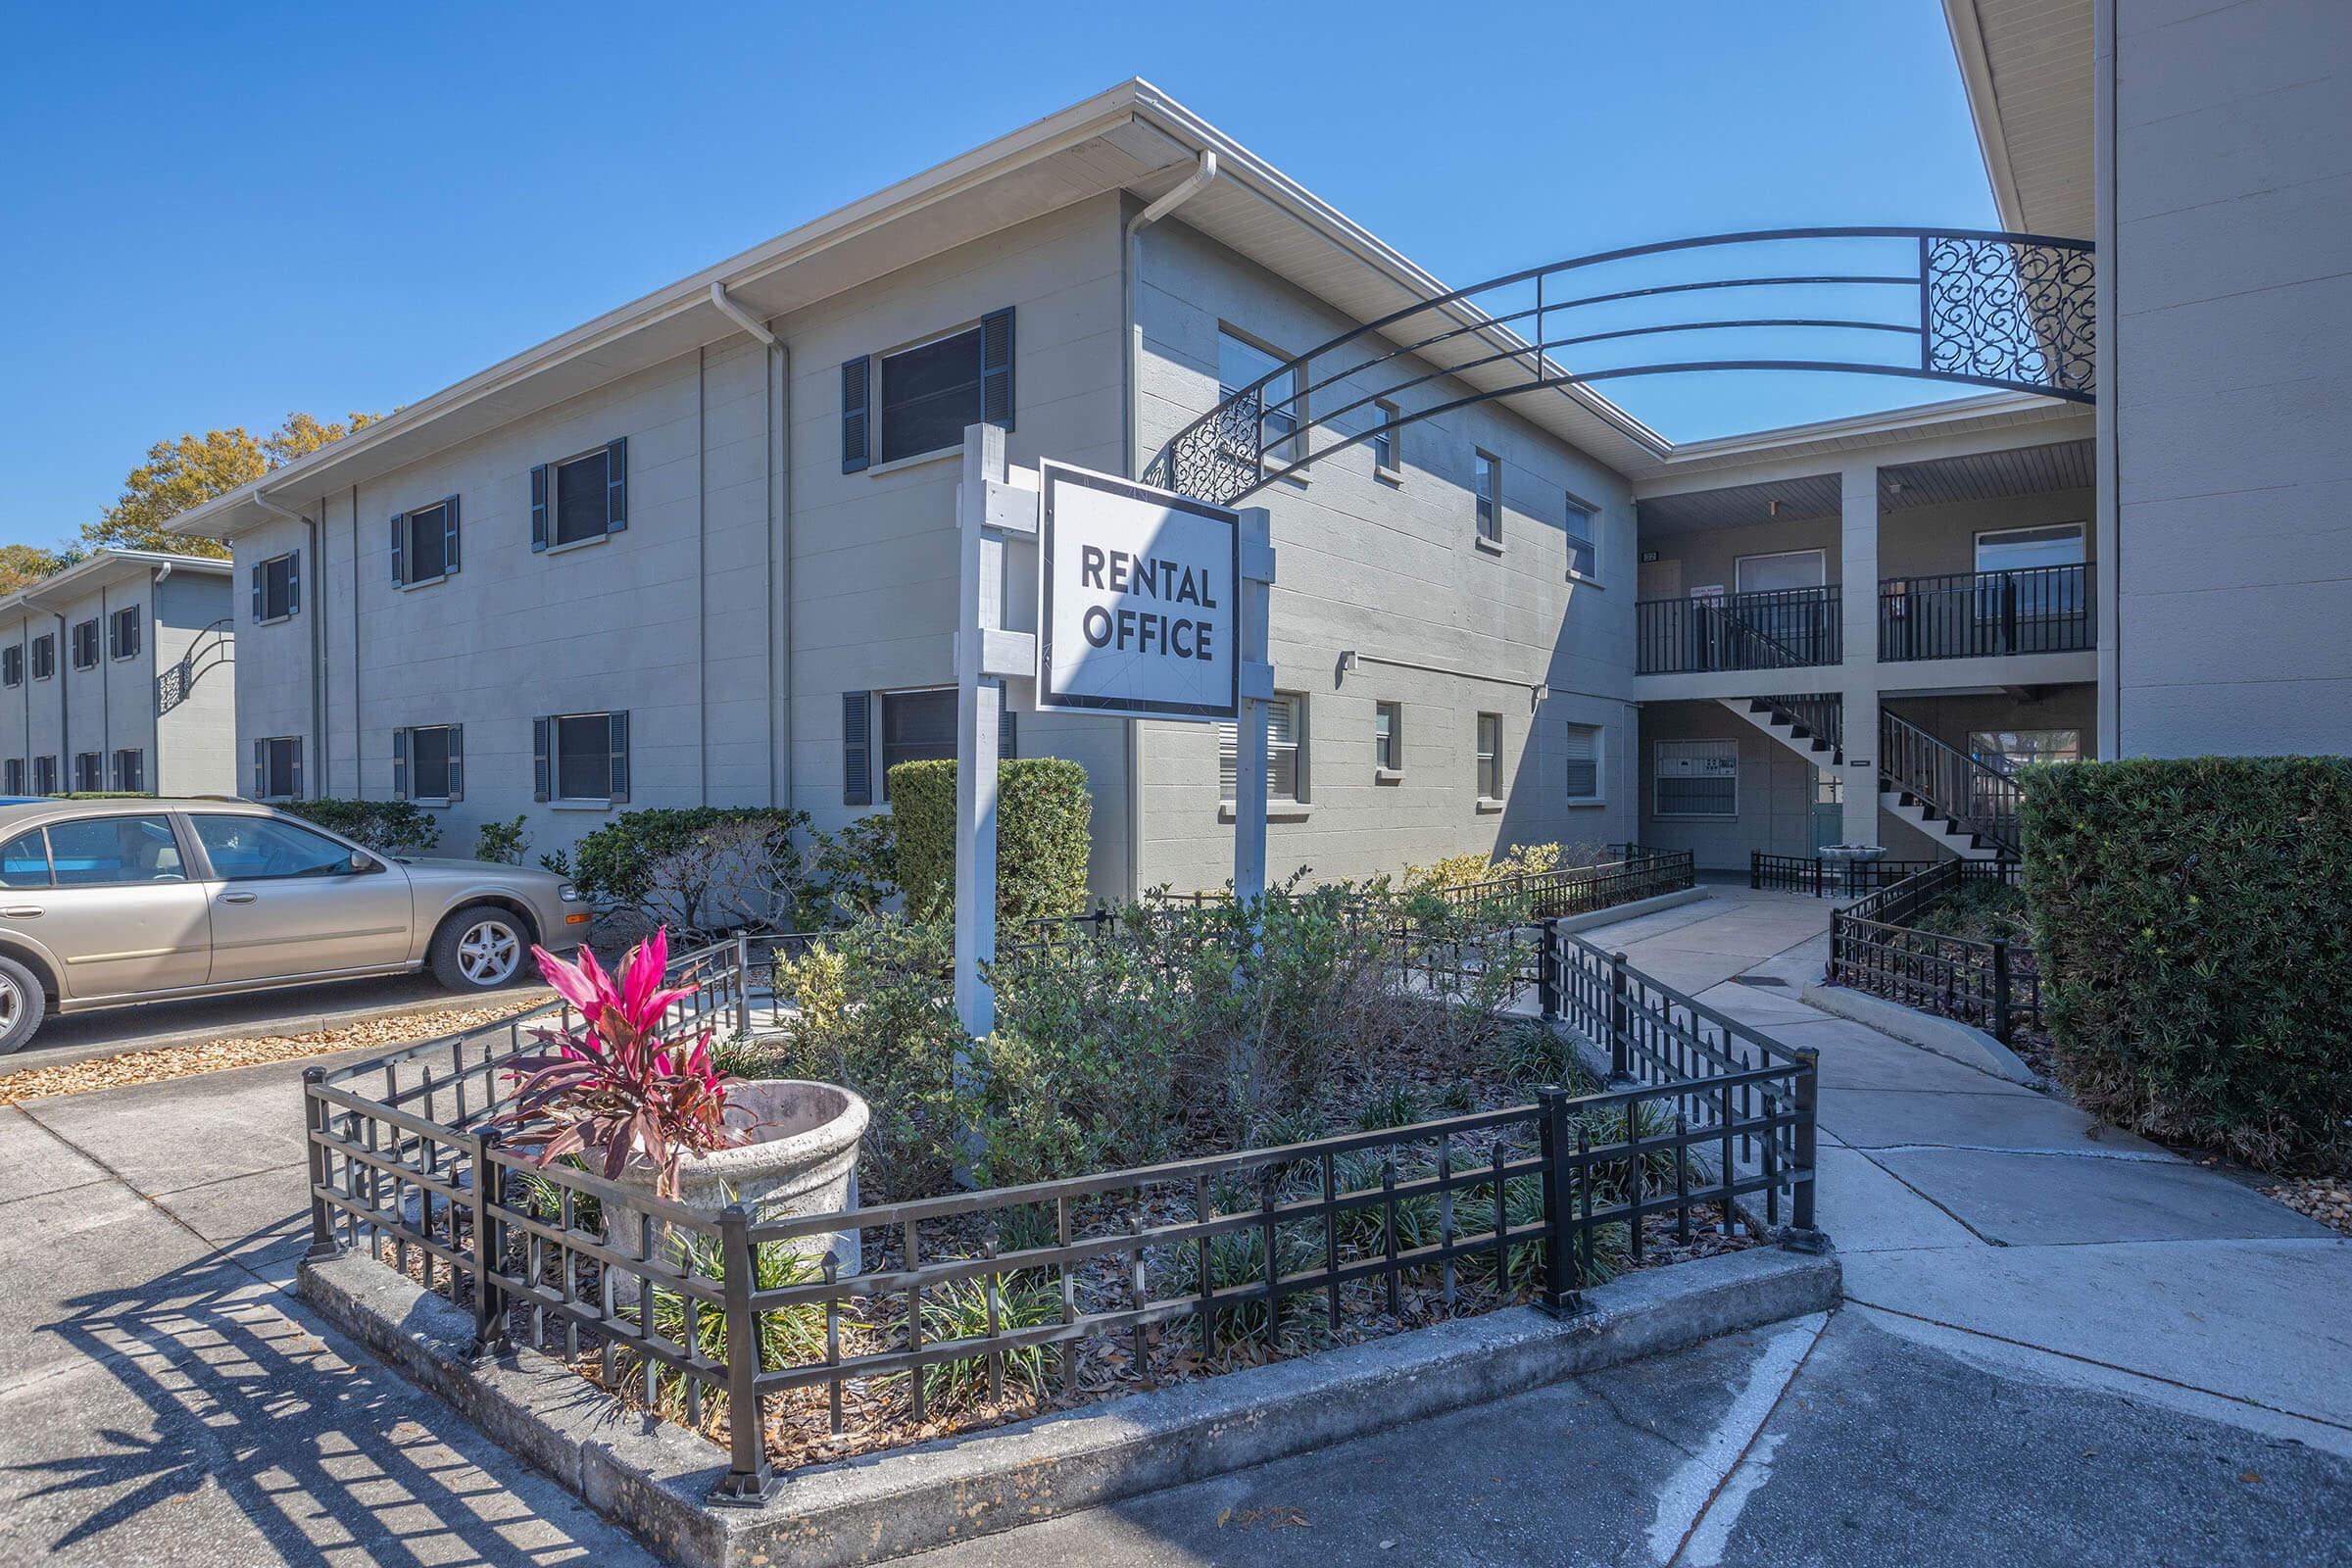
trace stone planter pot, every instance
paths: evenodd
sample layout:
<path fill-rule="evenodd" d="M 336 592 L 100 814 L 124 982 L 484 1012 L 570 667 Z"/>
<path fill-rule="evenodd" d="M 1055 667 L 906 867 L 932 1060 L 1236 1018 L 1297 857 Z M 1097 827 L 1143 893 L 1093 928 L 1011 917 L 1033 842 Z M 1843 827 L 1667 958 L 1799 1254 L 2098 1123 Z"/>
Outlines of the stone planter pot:
<path fill-rule="evenodd" d="M 858 1205 L 856 1167 L 860 1141 L 871 1112 L 862 1098 L 841 1086 L 783 1079 L 744 1081 L 729 1098 L 728 1124 L 751 1128 L 752 1141 L 710 1153 L 687 1156 L 681 1163 L 677 1202 L 714 1219 L 729 1203 L 742 1202 L 761 1221 L 850 1209 Z M 861 1261 L 857 1230 L 808 1236 L 784 1245 L 812 1255 L 831 1252 L 841 1273 L 857 1272 Z M 631 1253 L 638 1248 L 645 1210 L 613 1203 L 604 1222 L 608 1245 Z M 653 1195 L 657 1172 L 634 1160 L 619 1176 L 618 1184 Z M 652 1227 L 656 1257 L 664 1256 L 671 1227 L 656 1219 Z M 614 1277 L 615 1299 L 633 1301 L 637 1289 L 633 1275 Z"/>

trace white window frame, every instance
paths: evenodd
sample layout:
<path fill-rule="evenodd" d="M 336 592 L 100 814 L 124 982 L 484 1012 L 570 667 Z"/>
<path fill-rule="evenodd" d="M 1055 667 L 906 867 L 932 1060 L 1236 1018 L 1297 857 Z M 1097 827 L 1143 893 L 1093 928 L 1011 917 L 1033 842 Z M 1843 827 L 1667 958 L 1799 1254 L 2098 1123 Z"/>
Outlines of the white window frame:
<path fill-rule="evenodd" d="M 56 669 L 55 632 L 46 632 L 31 638 L 29 642 L 28 662 L 31 678 L 35 681 L 44 681 L 54 677 Z M 42 667 L 44 662 L 42 654 L 46 654 L 46 668 Z"/>
<path fill-rule="evenodd" d="M 1653 759 L 1651 813 L 1655 818 L 1694 820 L 1736 820 L 1740 815 L 1740 747 L 1737 737 L 1694 737 L 1676 739 L 1659 739 L 1653 742 Z M 1732 760 L 1730 778 L 1732 783 L 1731 808 L 1728 811 L 1682 811 L 1666 809 L 1662 805 L 1662 786 L 1668 777 L 1662 764 L 1669 759 L 1669 748 L 1689 748 L 1709 747 L 1728 749 Z"/>
<path fill-rule="evenodd" d="M 1373 399 L 1373 432 L 1366 444 L 1370 451 L 1375 477 L 1394 483 L 1400 483 L 1403 477 L 1400 452 L 1403 429 L 1400 425 L 1388 428 L 1401 414 L 1400 406 L 1387 399 Z"/>
<path fill-rule="evenodd" d="M 1265 387 L 1261 394 L 1259 440 L 1265 449 L 1261 460 L 1257 454 L 1237 448 L 1234 455 L 1266 467 L 1286 466 L 1302 458 L 1307 407 L 1299 392 L 1298 368 L 1294 366 Z M 1221 319 L 1217 327 L 1220 341 L 1216 370 L 1219 404 L 1237 394 L 1249 383 L 1228 386 L 1223 376 L 1222 340 L 1226 338 L 1271 359 L 1277 367 L 1289 366 L 1294 356 Z M 1278 439 L 1269 439 L 1268 419 L 1289 420 L 1289 426 Z M 1285 411 L 1272 414 L 1262 413 L 1267 403 L 1282 401 Z M 1303 481 L 1303 473 L 1289 476 L 1295 481 Z M 1278 401 L 1273 395 L 1279 390 L 1284 395 Z"/>
<path fill-rule="evenodd" d="M 1304 693 L 1278 690 L 1273 696 L 1273 703 L 1288 706 L 1292 714 L 1291 741 L 1278 742 L 1271 710 L 1268 715 L 1267 766 L 1268 770 L 1267 802 L 1269 809 L 1305 805 L 1310 802 L 1310 759 L 1308 721 L 1310 705 Z M 1227 791 L 1223 777 L 1231 765 L 1238 788 L 1238 724 L 1220 721 L 1215 724 L 1220 808 L 1230 812 L 1236 805 L 1236 795 Z M 1286 793 L 1277 788 L 1275 781 L 1281 773 L 1280 760 L 1285 754 L 1291 756 L 1291 789 Z"/>
<path fill-rule="evenodd" d="M 1602 577 L 1598 521 L 1602 514 L 1599 507 L 1571 491 L 1565 493 L 1563 530 L 1567 546 L 1567 577 L 1572 581 L 1600 586 Z M 1575 565 L 1577 544 L 1582 544 L 1590 556 L 1592 571 L 1581 570 Z"/>
<path fill-rule="evenodd" d="M 612 720 L 617 710 L 586 710 L 549 715 L 547 746 L 550 805 L 567 808 L 597 807 L 609 808 L 614 803 L 611 789 L 612 769 Z M 606 726 L 606 743 L 602 751 L 606 760 L 606 793 L 602 795 L 568 795 L 563 789 L 563 726 L 568 721 L 601 720 Z"/>
<path fill-rule="evenodd" d="M 416 736 L 425 731 L 442 731 L 454 736 L 461 732 L 462 725 L 452 722 L 405 726 L 407 798 L 415 805 L 446 808 L 462 797 L 453 797 L 445 790 L 439 794 L 427 795 L 418 790 Z M 453 766 L 461 766 L 460 754 L 453 750 L 445 751 L 444 785 L 448 784 Z M 551 746 L 556 738 L 551 733 Z M 551 771 L 554 764 L 551 757 Z"/>
<path fill-rule="evenodd" d="M 1482 448 L 1474 448 L 1472 483 L 1474 529 L 1475 542 L 1480 548 L 1498 552 L 1503 546 L 1502 462 L 1498 456 Z"/>
<path fill-rule="evenodd" d="M 108 612 L 109 622 L 105 638 L 113 651 L 109 657 L 115 662 L 125 662 L 139 657 L 143 643 L 144 621 L 143 607 L 136 604 L 118 608 Z M 130 635 L 123 635 L 126 627 Z"/>
<path fill-rule="evenodd" d="M 1502 714 L 1497 711 L 1479 711 L 1474 714 L 1473 739 L 1475 798 L 1481 806 L 1500 804 L 1504 798 L 1502 791 L 1503 753 L 1504 739 Z M 1493 729 L 1493 744 L 1489 745 L 1487 737 L 1490 721 Z M 1494 789 L 1488 789 L 1491 771 Z"/>
<path fill-rule="evenodd" d="M 1734 564 L 1733 593 L 1743 596 L 1751 592 L 1774 593 L 1802 591 L 1805 587 L 1819 588 L 1827 586 L 1826 547 L 1765 552 L 1736 556 Z M 1741 568 L 1751 562 L 1789 560 L 1808 556 L 1814 558 L 1819 567 L 1814 582 L 1788 588 L 1750 589 L 1741 584 Z"/>
<path fill-rule="evenodd" d="M 1380 700 L 1375 703 L 1374 729 L 1374 745 L 1376 771 L 1385 776 L 1400 775 L 1403 770 L 1402 762 L 1403 721 L 1401 701 Z M 1379 726 L 1385 717 L 1389 726 L 1385 739 L 1387 758 L 1382 757 L 1384 739 Z"/>
<path fill-rule="evenodd" d="M 72 668 L 77 672 L 96 668 L 103 661 L 103 616 L 95 615 L 70 624 L 69 649 Z M 85 631 L 87 636 L 89 658 L 85 661 L 81 656 Z"/>
<path fill-rule="evenodd" d="M 1590 723 L 1571 720 L 1563 728 L 1563 787 L 1566 787 L 1565 769 L 1571 758 L 1566 738 L 1580 731 L 1589 733 L 1592 739 L 1592 760 L 1593 774 L 1593 788 L 1590 795 L 1564 794 L 1565 803 L 1576 808 L 1606 805 L 1608 775 L 1607 762 L 1607 727 L 1599 723 Z"/>
<path fill-rule="evenodd" d="M 27 660 L 25 645 L 20 641 L 0 649 L 0 687 L 15 689 L 24 683 Z"/>
<path fill-rule="evenodd" d="M 613 531 L 611 516 L 611 473 L 612 442 L 598 444 L 547 463 L 547 545 L 539 554 L 548 555 L 583 548 L 608 541 Z M 592 459 L 601 459 L 606 465 L 604 524 L 597 532 L 574 539 L 564 539 L 562 524 L 562 470 L 567 466 Z"/>
<path fill-rule="evenodd" d="M 262 576 L 264 608 L 266 612 L 269 605 L 271 571 L 273 567 L 279 568 L 279 576 L 285 581 L 287 609 L 282 613 L 263 615 L 255 621 L 255 625 L 275 625 L 291 619 L 300 612 L 300 606 L 294 594 L 292 564 L 299 551 L 288 551 L 262 561 L 257 566 Z"/>
<path fill-rule="evenodd" d="M 402 543 L 402 579 L 395 585 L 396 591 L 404 592 L 443 582 L 449 577 L 447 539 L 449 506 L 452 498 L 443 499 L 401 514 Z M 442 537 L 443 562 L 441 571 L 429 577 L 410 575 L 409 566 L 416 559 L 417 518 L 427 514 L 438 514 L 438 531 Z M 555 527 L 556 497 L 558 493 L 556 479 L 558 466 L 551 466 L 549 478 L 550 496 L 550 529 Z"/>

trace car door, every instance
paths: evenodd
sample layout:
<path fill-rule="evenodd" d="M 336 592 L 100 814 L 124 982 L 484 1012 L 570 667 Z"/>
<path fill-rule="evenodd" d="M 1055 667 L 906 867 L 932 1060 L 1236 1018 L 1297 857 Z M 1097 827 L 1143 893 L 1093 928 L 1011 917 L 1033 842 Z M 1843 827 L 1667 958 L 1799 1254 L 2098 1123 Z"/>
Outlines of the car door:
<path fill-rule="evenodd" d="M 98 812 L 55 821 L 12 839 L 5 848 L 6 885 L 0 889 L 0 915 L 45 949 L 55 961 L 67 999 L 76 1003 L 105 999 L 134 1000 L 206 984 L 210 965 L 209 907 L 169 812 Z"/>
<path fill-rule="evenodd" d="M 406 871 L 381 857 L 368 857 L 369 869 L 355 870 L 351 846 L 296 822 L 268 814 L 196 811 L 186 815 L 207 863 L 206 893 L 212 912 L 213 984 L 320 976 L 404 963 L 412 950 L 411 895 Z"/>

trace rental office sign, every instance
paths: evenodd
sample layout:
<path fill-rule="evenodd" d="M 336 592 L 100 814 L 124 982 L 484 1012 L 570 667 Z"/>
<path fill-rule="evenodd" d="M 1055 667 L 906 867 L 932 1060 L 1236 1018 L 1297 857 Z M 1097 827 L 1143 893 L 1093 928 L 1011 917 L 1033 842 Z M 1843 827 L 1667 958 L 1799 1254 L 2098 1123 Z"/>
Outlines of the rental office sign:
<path fill-rule="evenodd" d="M 1242 705 L 1242 532 L 1239 513 L 1112 476 L 1048 461 L 1039 464 L 1041 570 L 1036 702 L 1037 708 L 1179 719 L 1236 721 Z"/>

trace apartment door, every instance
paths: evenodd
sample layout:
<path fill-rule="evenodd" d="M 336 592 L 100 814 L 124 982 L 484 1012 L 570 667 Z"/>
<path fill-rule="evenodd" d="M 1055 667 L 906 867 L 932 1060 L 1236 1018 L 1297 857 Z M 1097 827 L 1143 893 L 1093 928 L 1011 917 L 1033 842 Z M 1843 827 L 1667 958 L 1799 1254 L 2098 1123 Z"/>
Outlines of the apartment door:
<path fill-rule="evenodd" d="M 378 858 L 372 871 L 352 870 L 352 852 L 337 840 L 277 818 L 248 814 L 190 813 L 189 819 L 211 868 L 204 886 L 212 908 L 212 982 L 262 981 L 392 966 L 406 961 L 411 952 L 412 913 L 408 876 L 398 865 Z"/>

